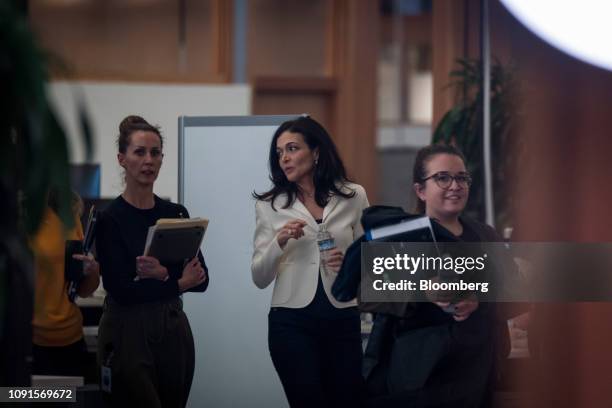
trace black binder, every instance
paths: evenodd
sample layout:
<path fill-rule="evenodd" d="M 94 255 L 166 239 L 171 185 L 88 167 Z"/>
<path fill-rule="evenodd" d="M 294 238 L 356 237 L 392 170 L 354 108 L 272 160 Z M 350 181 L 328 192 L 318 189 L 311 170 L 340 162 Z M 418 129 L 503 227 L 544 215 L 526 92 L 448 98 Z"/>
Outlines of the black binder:
<path fill-rule="evenodd" d="M 155 225 L 149 228 L 147 239 L 144 252 L 144 256 L 151 256 L 156 258 L 163 264 L 179 263 L 195 257 L 199 250 L 208 224 L 208 220 L 202 219 L 191 219 L 167 220 L 162 219 Z"/>

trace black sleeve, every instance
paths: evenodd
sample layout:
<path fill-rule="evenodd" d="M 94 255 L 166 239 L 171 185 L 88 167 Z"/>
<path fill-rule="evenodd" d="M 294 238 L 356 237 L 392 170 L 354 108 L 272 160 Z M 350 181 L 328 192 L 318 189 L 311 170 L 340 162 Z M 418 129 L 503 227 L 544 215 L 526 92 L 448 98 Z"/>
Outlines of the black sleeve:
<path fill-rule="evenodd" d="M 192 288 L 187 290 L 186 292 L 205 292 L 209 284 L 210 278 L 209 272 L 203 256 L 201 250 L 198 253 L 198 258 L 206 273 L 207 279 L 201 284 Z M 190 218 L 188 211 L 185 207 L 181 206 L 181 211 L 185 216 L 186 218 Z M 181 274 L 182 276 L 182 269 Z"/>
<path fill-rule="evenodd" d="M 124 305 L 141 303 L 171 298 L 179 295 L 178 283 L 176 279 L 169 278 L 165 281 L 146 279 L 134 281 L 135 274 L 135 259 L 130 254 L 124 240 L 129 237 L 124 236 L 116 220 L 110 215 L 100 217 L 96 239 L 96 246 L 104 287 L 114 300 Z"/>

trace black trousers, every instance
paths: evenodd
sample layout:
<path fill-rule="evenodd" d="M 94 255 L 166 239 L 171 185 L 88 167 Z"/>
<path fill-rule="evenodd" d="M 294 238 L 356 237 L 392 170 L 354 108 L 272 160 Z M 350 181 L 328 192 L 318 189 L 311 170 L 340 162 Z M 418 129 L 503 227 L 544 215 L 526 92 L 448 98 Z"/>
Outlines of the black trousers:
<path fill-rule="evenodd" d="M 111 407 L 182 408 L 186 405 L 190 390 L 195 368 L 195 354 L 193 337 L 187 318 L 182 309 L 182 302 L 180 298 L 127 306 L 119 305 L 107 296 L 99 327 L 98 348 L 98 359 L 100 364 L 111 367 L 111 394 L 106 396 Z"/>
<path fill-rule="evenodd" d="M 359 314 L 356 310 L 351 316 L 338 319 L 323 319 L 304 313 L 302 309 L 272 308 L 269 314 L 269 330 L 268 341 L 272 361 L 279 376 L 291 408 L 302 407 L 358 407 L 362 402 L 363 382 L 361 372 L 362 352 Z"/>

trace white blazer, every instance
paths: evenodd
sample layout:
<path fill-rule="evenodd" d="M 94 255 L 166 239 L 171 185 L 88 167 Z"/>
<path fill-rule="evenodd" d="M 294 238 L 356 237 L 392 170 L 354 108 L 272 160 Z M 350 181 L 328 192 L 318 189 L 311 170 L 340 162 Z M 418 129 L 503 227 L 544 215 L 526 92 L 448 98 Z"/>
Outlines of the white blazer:
<path fill-rule="evenodd" d="M 331 303 L 338 309 L 357 305 L 355 299 L 348 302 L 337 302 L 330 291 L 336 277 L 336 273 L 326 273 L 320 267 L 320 255 L 316 240 L 316 236 L 319 228 L 317 222 L 302 203 L 297 198 L 290 207 L 283 209 L 287 196 L 282 194 L 275 201 L 275 209 L 272 208 L 270 201 L 257 201 L 255 206 L 256 212 L 256 228 L 254 236 L 254 249 L 251 268 L 253 280 L 256 286 L 263 289 L 275 281 L 271 305 L 292 308 L 302 308 L 310 304 L 315 295 L 320 273 L 325 291 Z M 359 184 L 347 183 L 346 192 L 355 191 L 355 197 L 347 198 L 333 194 L 323 211 L 323 221 L 335 241 L 337 247 L 344 252 L 354 240 L 363 234 L 360 220 L 363 209 L 369 206 L 365 190 Z M 303 219 L 307 224 L 303 230 L 305 235 L 296 240 L 291 238 L 282 250 L 277 241 L 278 231 L 291 219 Z"/>

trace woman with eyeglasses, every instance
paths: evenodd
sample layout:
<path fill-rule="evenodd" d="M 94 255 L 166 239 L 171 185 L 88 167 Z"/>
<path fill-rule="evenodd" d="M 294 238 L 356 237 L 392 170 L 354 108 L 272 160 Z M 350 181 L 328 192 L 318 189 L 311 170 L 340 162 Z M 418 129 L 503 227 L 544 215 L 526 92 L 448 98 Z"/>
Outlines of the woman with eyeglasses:
<path fill-rule="evenodd" d="M 431 145 L 420 150 L 417 154 L 413 171 L 413 185 L 417 198 L 417 213 L 424 213 L 444 227 L 460 240 L 465 241 L 480 241 L 476 230 L 483 229 L 487 230 L 491 228 L 477 223 L 460 216 L 467 203 L 471 178 L 467 171 L 463 154 L 456 147 L 449 145 Z M 438 306 L 448 311 L 450 306 L 454 311 L 452 315 L 454 320 L 459 322 L 467 319 L 478 307 L 478 300 L 474 296 L 463 300 L 451 306 L 448 302 L 437 302 Z"/>
<path fill-rule="evenodd" d="M 476 294 L 469 294 L 454 302 L 416 303 L 413 315 L 404 319 L 394 335 L 400 338 L 403 332 L 413 334 L 420 330 L 412 347 L 418 347 L 423 358 L 410 364 L 411 370 L 427 370 L 416 375 L 426 378 L 422 388 L 372 401 L 372 406 L 389 406 L 398 403 L 409 403 L 415 406 L 440 407 L 485 407 L 491 404 L 491 389 L 496 357 L 505 357 L 509 351 L 508 335 L 506 323 L 498 319 L 494 305 L 480 302 Z M 456 237 L 459 242 L 498 242 L 502 240 L 494 229 L 462 215 L 468 199 L 471 182 L 463 154 L 454 146 L 437 144 L 424 147 L 417 154 L 413 170 L 413 186 L 418 200 L 417 212 L 429 216 Z"/>
<path fill-rule="evenodd" d="M 382 337 L 375 340 L 387 347 L 375 346 L 365 354 L 373 357 L 381 369 L 368 378 L 368 407 L 408 406 L 413 407 L 488 407 L 492 405 L 492 389 L 497 357 L 502 357 L 509 352 L 507 325 L 498 317 L 495 305 L 481 302 L 476 294 L 467 292 L 451 302 L 430 301 L 411 303 L 402 318 L 391 318 L 381 315 L 376 317 L 375 326 L 385 326 L 384 333 L 378 330 Z M 448 231 L 443 231 L 446 238 L 464 242 L 496 242 L 501 240 L 498 234 L 490 227 L 462 215 L 468 200 L 471 178 L 466 168 L 464 155 L 455 147 L 450 145 L 430 145 L 420 150 L 417 154 L 413 170 L 413 186 L 418 200 L 416 212 L 426 215 Z M 385 383 L 381 388 L 379 377 Z"/>

